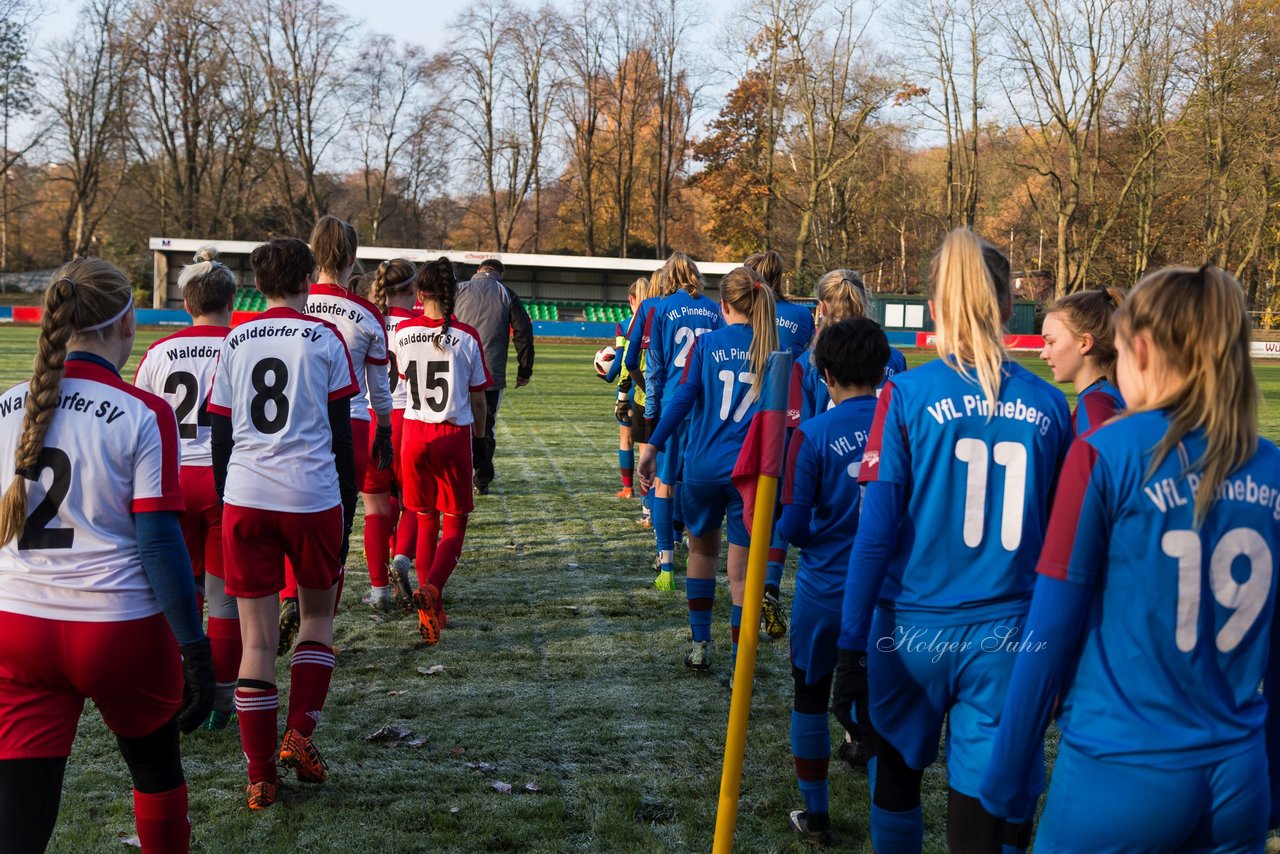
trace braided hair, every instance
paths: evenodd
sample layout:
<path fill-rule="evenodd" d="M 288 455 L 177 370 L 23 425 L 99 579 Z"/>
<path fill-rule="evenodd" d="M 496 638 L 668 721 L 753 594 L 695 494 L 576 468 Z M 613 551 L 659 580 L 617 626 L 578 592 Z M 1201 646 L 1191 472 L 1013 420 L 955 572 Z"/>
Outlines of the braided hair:
<path fill-rule="evenodd" d="M 448 333 L 451 323 L 457 291 L 457 281 L 452 262 L 446 257 L 440 257 L 435 261 L 426 263 L 418 267 L 414 280 L 421 301 L 434 300 L 441 304 L 443 317 L 442 334 L 441 339 Z M 438 348 L 443 350 L 443 344 L 442 340 L 436 342 Z"/>
<path fill-rule="evenodd" d="M 383 260 L 373 274 L 370 289 L 370 299 L 385 316 L 387 311 L 388 291 L 401 291 L 414 283 L 416 270 L 411 261 L 401 258 Z"/>
<path fill-rule="evenodd" d="M 58 407 L 67 352 L 72 338 L 93 334 L 104 340 L 111 334 L 115 322 L 130 310 L 132 302 L 132 290 L 127 275 L 102 259 L 84 257 L 73 260 L 58 270 L 45 293 L 44 309 L 20 436 L 14 462 L 16 475 L 0 501 L 0 545 L 8 544 L 19 534 L 26 522 L 28 507 L 27 481 L 38 480 L 45 438 Z"/>

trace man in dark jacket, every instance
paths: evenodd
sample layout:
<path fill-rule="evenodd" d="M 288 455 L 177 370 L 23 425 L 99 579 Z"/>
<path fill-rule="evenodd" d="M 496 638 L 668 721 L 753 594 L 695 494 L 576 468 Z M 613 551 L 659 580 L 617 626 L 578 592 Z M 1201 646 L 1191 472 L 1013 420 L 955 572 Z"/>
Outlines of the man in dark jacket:
<path fill-rule="evenodd" d="M 493 460 L 496 444 L 494 428 L 496 415 L 506 383 L 506 372 L 509 344 L 514 339 L 517 361 L 516 388 L 528 385 L 533 369 L 534 351 L 532 323 L 516 294 L 500 281 L 505 267 L 495 258 L 483 262 L 472 279 L 459 286 L 453 312 L 461 322 L 476 329 L 482 343 L 485 359 L 494 384 L 486 392 L 488 410 L 484 438 L 473 438 L 473 462 L 475 491 L 485 495 L 494 476 Z"/>

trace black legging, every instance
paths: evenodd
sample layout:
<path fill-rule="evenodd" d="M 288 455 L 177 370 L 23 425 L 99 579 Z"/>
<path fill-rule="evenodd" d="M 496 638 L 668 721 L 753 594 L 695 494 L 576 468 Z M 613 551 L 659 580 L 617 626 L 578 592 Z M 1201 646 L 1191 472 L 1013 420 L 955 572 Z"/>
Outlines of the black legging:
<path fill-rule="evenodd" d="M 485 486 L 495 478 L 494 459 L 496 448 L 495 421 L 502 395 L 502 389 L 485 391 L 487 410 L 484 437 L 472 437 L 474 481 L 477 486 Z"/>
<path fill-rule="evenodd" d="M 38 854 L 46 849 L 56 823 L 67 758 L 48 758 L 0 760 L 0 846 L 6 854 Z M 135 790 L 147 794 L 157 794 L 177 788 L 184 783 L 176 723 L 172 720 L 146 736 L 130 739 L 117 736 L 118 746 L 129 769 Z"/>

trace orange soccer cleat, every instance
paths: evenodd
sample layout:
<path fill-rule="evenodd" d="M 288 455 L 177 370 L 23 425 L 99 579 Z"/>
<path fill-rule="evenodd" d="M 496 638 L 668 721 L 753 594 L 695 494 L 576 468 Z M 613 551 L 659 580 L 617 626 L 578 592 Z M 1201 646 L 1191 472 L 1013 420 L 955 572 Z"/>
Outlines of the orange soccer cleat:
<path fill-rule="evenodd" d="M 265 810 L 276 802 L 278 790 L 278 783 L 264 781 L 255 783 L 251 782 L 246 788 L 249 809 L 255 811 Z"/>
<path fill-rule="evenodd" d="M 634 498 L 634 491 L 632 487 L 623 487 L 615 496 L 616 498 L 623 499 L 630 499 Z"/>
<path fill-rule="evenodd" d="M 287 729 L 283 738 L 279 754 L 279 763 L 293 769 L 299 782 L 322 783 L 327 779 L 327 765 L 310 738 L 293 729 Z"/>
<path fill-rule="evenodd" d="M 440 603 L 440 592 L 432 585 L 425 585 L 413 594 L 413 601 L 419 616 L 419 629 L 422 640 L 429 645 L 434 645 L 439 642 L 443 621 L 443 609 Z"/>

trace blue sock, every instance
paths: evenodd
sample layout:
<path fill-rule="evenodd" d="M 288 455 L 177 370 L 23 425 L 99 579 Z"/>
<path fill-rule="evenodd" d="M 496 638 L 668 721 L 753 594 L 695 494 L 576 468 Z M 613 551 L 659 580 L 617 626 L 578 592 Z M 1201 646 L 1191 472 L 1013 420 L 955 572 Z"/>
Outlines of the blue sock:
<path fill-rule="evenodd" d="M 677 481 L 672 487 L 672 493 L 673 509 L 672 513 L 673 523 L 681 533 L 684 529 L 684 519 L 681 501 L 681 494 L 682 492 L 681 483 Z"/>
<path fill-rule="evenodd" d="M 780 588 L 784 572 L 784 564 L 776 562 L 768 562 L 766 569 L 765 591 L 776 595 Z"/>
<path fill-rule="evenodd" d="M 922 850 L 924 830 L 923 812 L 921 806 L 905 812 L 892 812 L 876 807 L 873 802 L 871 809 L 871 831 L 873 847 L 877 854 L 918 854 Z"/>
<path fill-rule="evenodd" d="M 732 662 L 736 667 L 736 661 L 742 614 L 742 605 L 733 605 L 731 609 Z"/>
<path fill-rule="evenodd" d="M 685 586 L 689 611 L 689 621 L 693 642 L 711 641 L 711 621 L 715 595 L 716 583 L 714 579 L 685 578 Z"/>
<path fill-rule="evenodd" d="M 775 528 L 771 538 L 766 571 L 765 592 L 778 596 L 782 582 L 787 554 L 788 544 Z"/>
<path fill-rule="evenodd" d="M 828 770 L 830 755 L 830 734 L 826 714 L 806 714 L 793 710 L 791 717 L 790 741 L 799 788 L 803 798 L 806 812 L 824 814 L 829 812 Z"/>
<path fill-rule="evenodd" d="M 646 509 L 651 510 L 654 497 L 654 492 L 651 490 L 646 492 L 642 499 L 642 506 Z"/>
<path fill-rule="evenodd" d="M 633 482 L 634 462 L 634 453 L 633 449 L 620 449 L 618 451 L 619 466 L 622 480 L 624 487 L 631 488 Z"/>
<path fill-rule="evenodd" d="M 655 496 L 652 507 L 652 521 L 660 563 L 661 571 L 671 571 L 673 562 L 674 534 L 672 523 L 673 502 L 671 498 L 666 498 Z"/>

